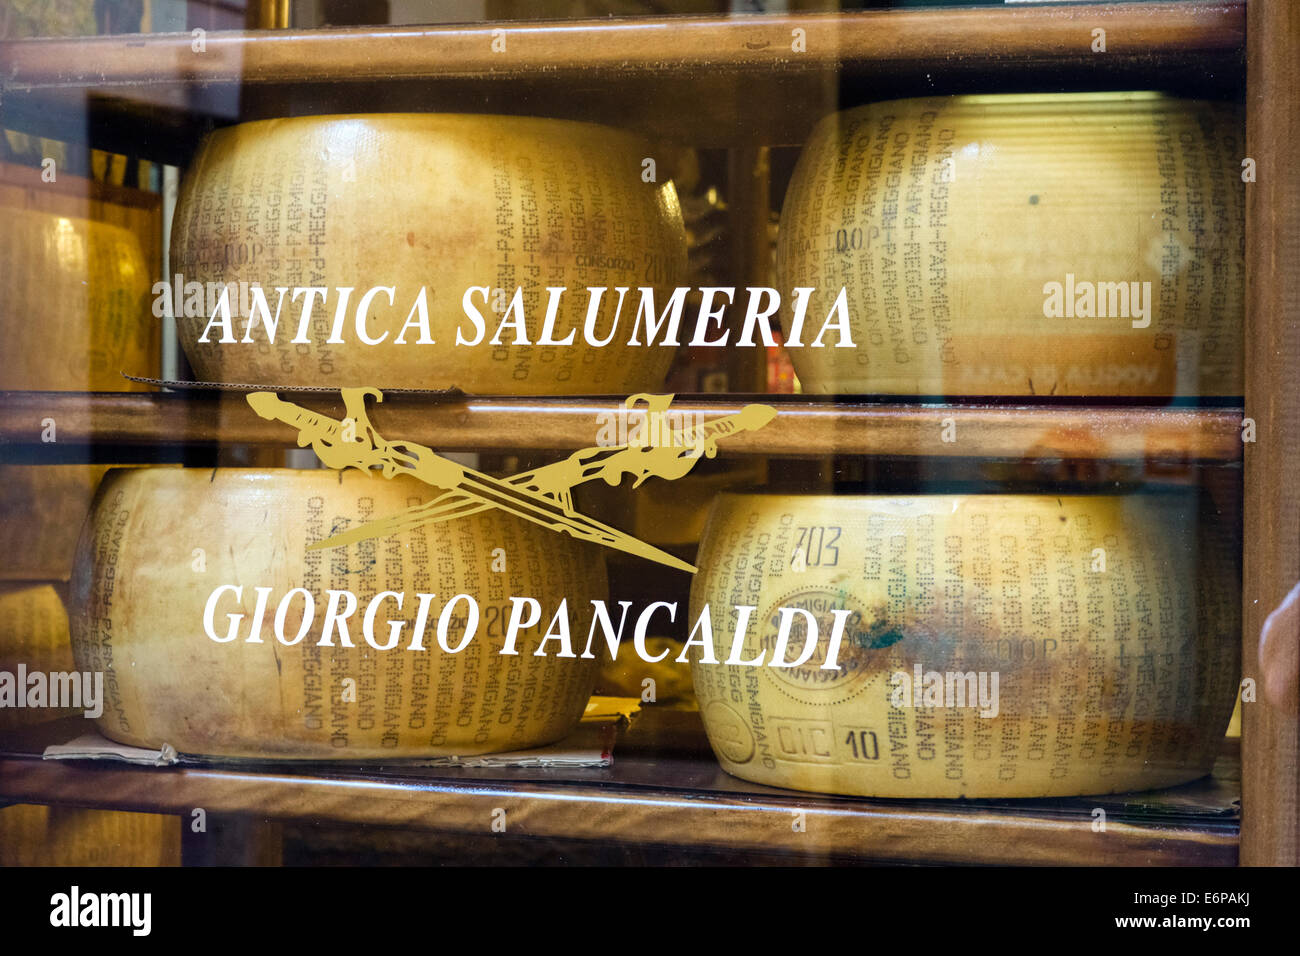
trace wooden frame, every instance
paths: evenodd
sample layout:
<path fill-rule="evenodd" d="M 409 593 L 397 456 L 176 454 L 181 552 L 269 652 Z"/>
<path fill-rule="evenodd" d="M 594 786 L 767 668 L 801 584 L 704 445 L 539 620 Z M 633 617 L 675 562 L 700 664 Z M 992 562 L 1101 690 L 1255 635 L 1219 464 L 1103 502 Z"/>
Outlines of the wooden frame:
<path fill-rule="evenodd" d="M 1247 187 L 1247 283 L 1246 346 L 1247 415 L 1255 419 L 1260 437 L 1245 452 L 1243 635 L 1242 666 L 1245 677 L 1263 683 L 1259 641 L 1266 617 L 1300 580 L 1300 390 L 1295 381 L 1300 352 L 1300 172 L 1293 157 L 1300 135 L 1300 6 L 1287 0 L 1253 0 L 1249 3 L 1247 149 L 1256 166 L 1256 181 Z M 1300 865 L 1300 722 L 1295 711 L 1295 672 L 1291 672 L 1291 699 L 1280 701 L 1264 696 L 1243 707 L 1243 790 L 1242 863 L 1249 865 Z M 1293 629 L 1278 640 L 1300 641 Z"/>
<path fill-rule="evenodd" d="M 355 101 L 368 84 L 389 85 L 400 98 L 415 89 L 447 102 L 476 87 L 504 100 L 517 83 L 529 91 L 525 109 L 574 109 L 586 119 L 615 115 L 631 85 L 648 78 L 732 91 L 763 82 L 792 96 L 823 89 L 827 76 L 907 74 L 940 60 L 946 68 L 1015 77 L 1019 70 L 1072 67 L 1114 82 L 1166 68 L 1236 71 L 1245 52 L 1248 111 L 1247 150 L 1258 172 L 1247 190 L 1246 416 L 1256 422 L 1257 441 L 1244 447 L 1244 560 L 1242 660 L 1245 675 L 1260 683 L 1259 637 L 1265 619 L 1300 578 L 1300 393 L 1293 381 L 1300 348 L 1300 177 L 1292 156 L 1300 135 L 1300 5 L 1288 0 L 1177 2 L 738 18 L 693 18 L 667 23 L 661 20 L 508 25 L 515 53 L 508 68 L 491 59 L 491 26 L 212 33 L 206 58 L 193 57 L 188 35 L 0 42 L 0 125 L 137 151 L 142 157 L 183 162 L 208 126 L 274 111 L 296 84 L 314 91 L 312 104 Z M 735 441 L 733 453 L 755 455 L 872 454 L 1151 460 L 1233 464 L 1243 459 L 1240 409 L 860 405 L 846 408 L 807 403 L 785 407 L 771 429 Z M 285 438 L 229 396 L 0 394 L 0 449 L 34 446 L 33 423 L 57 407 L 62 439 L 81 455 L 106 446 L 212 445 L 230 441 L 280 446 Z M 1243 864 L 1300 864 L 1300 729 L 1287 701 L 1262 699 L 1244 709 L 1240 859 Z M 416 428 L 409 437 L 452 448 L 569 449 L 586 444 L 591 418 L 612 402 L 527 402 L 521 418 L 517 400 L 399 400 L 376 415 L 376 424 Z M 223 810 L 239 810 L 238 794 L 256 792 L 257 810 L 281 809 L 290 792 L 236 784 L 225 771 L 188 771 L 161 797 L 135 771 L 77 771 L 10 756 L 0 764 L 7 795 L 54 795 L 65 785 L 90 804 L 94 780 L 118 788 L 101 802 L 181 807 L 197 792 Z M 686 119 L 672 111 L 641 117 L 656 133 L 744 151 L 752 177 L 761 145 L 798 143 L 812 120 L 737 123 L 703 109 Z M 956 416 L 971 447 L 946 447 L 925 439 L 935 419 Z M 246 85 L 254 94 L 227 115 L 212 107 L 211 92 Z M 1108 29 L 1114 56 L 1089 57 L 1083 29 L 1095 23 Z M 1180 859 L 1224 863 L 1231 836 L 1206 834 L 1207 853 Z M 564 104 L 565 87 L 576 79 L 603 89 Z M 870 810 L 842 830 L 870 842 Z M 808 56 L 785 53 L 794 29 L 806 30 Z M 1014 852 L 996 850 L 978 860 L 1015 863 Z M 722 413 L 734 403 L 701 401 L 691 407 Z M 871 826 L 903 825 L 886 813 Z M 998 832 L 1028 835 L 1020 822 Z"/>

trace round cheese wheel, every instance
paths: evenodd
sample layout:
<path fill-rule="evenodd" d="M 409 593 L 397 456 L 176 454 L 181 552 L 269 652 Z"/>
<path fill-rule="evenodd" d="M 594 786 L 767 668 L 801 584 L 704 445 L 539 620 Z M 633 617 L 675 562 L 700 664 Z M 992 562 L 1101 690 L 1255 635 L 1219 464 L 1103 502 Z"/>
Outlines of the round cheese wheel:
<path fill-rule="evenodd" d="M 0 260 L 11 266 L 0 288 L 0 315 L 11 317 L 0 324 L 0 390 L 129 391 L 147 388 L 123 378 L 121 372 L 154 375 L 159 363 L 159 327 L 150 314 L 150 273 L 135 235 L 121 226 L 30 210 L 6 209 L 0 217 Z M 0 466 L 0 550 L 7 558 L 0 566 L 0 579 L 66 580 L 70 572 L 72 552 L 95 487 L 105 468 L 101 466 Z M 45 422 L 33 422 L 33 441 L 48 427 Z M 52 437 L 57 441 L 57 418 Z"/>
<path fill-rule="evenodd" d="M 0 810 L 0 866 L 178 866 L 181 862 L 181 832 L 178 817 L 168 815 L 17 804 Z"/>
<path fill-rule="evenodd" d="M 146 388 L 123 378 L 121 373 L 153 375 L 158 367 L 159 327 L 150 310 L 150 270 L 135 235 L 120 226 L 31 210 L 5 209 L 0 217 L 0 260 L 6 263 L 6 280 L 0 284 L 0 315 L 7 317 L 0 325 L 0 390 L 126 391 Z"/>
<path fill-rule="evenodd" d="M 1243 394 L 1244 185 L 1241 180 L 1244 120 L 1231 105 L 1181 100 L 1151 93 L 973 95 L 876 103 L 829 116 L 817 126 L 798 163 L 782 211 L 776 267 L 782 288 L 812 287 L 800 346 L 789 352 L 805 392 L 917 395 L 1238 396 Z M 819 348 L 809 347 L 843 288 L 855 348 L 838 347 L 832 330 Z"/>
<path fill-rule="evenodd" d="M 272 345 L 261 318 L 247 341 L 221 343 L 215 327 L 202 343 L 212 312 L 179 318 L 180 340 L 198 377 L 210 381 L 298 386 L 383 386 L 526 395 L 652 391 L 662 383 L 674 349 L 628 345 L 640 287 L 655 287 L 657 311 L 685 273 L 686 243 L 680 208 L 672 182 L 644 182 L 642 161 L 655 155 L 650 145 L 632 134 L 590 124 L 549 119 L 477 115 L 385 114 L 272 119 L 234 126 L 212 133 L 196 156 L 180 191 L 171 240 L 172 269 L 191 283 L 260 283 L 274 312 L 278 286 L 290 289 Z M 291 302 L 293 288 L 322 287 L 329 297 L 314 304 L 310 326 L 296 343 L 305 295 Z M 402 333 L 422 287 L 426 289 L 431 344 L 422 344 L 415 324 Z M 584 335 L 589 287 L 606 288 L 590 339 L 599 341 L 614 332 L 608 345 L 593 347 Z M 559 343 L 575 332 L 572 345 L 540 345 L 551 287 L 563 287 L 550 340 Z M 235 339 L 243 339 L 254 299 L 231 295 Z M 472 286 L 491 291 L 471 301 L 483 320 L 482 341 L 468 346 L 477 336 L 462 302 Z M 354 314 L 363 295 L 378 286 L 394 290 L 371 298 L 363 325 L 372 344 L 363 344 Z M 336 342 L 331 343 L 342 287 L 351 288 Z M 508 305 L 520 288 L 524 329 Z M 614 328 L 618 286 L 631 289 Z"/>
<path fill-rule="evenodd" d="M 560 656 L 555 640 L 537 657 L 550 617 L 521 633 L 515 655 L 501 654 L 514 596 L 535 598 L 544 609 L 556 609 L 565 598 L 576 645 L 591 626 L 592 600 L 607 597 L 603 558 L 598 548 L 494 510 L 336 548 L 308 550 L 308 545 L 343 529 L 433 500 L 439 491 L 403 476 L 389 480 L 355 471 L 138 468 L 112 471 L 105 477 L 78 548 L 69 601 L 74 654 L 81 670 L 105 670 L 105 711 L 98 724 L 104 735 L 127 744 L 220 756 L 296 759 L 469 755 L 539 746 L 564 737 L 580 720 L 600 662 Z M 356 610 L 346 620 L 347 638 L 331 625 L 323 647 L 332 591 L 354 595 Z M 268 589 L 262 625 L 254 634 L 260 588 Z M 421 633 L 419 594 L 432 594 Z M 350 600 L 340 593 L 336 609 L 346 613 Z M 363 621 L 373 607 L 370 641 Z"/>
<path fill-rule="evenodd" d="M 724 495 L 716 502 L 703 538 L 692 595 L 692 621 L 709 603 L 719 663 L 706 663 L 693 647 L 692 676 L 709 740 L 724 769 L 750 781 L 803 790 L 884 797 L 953 798 L 1045 797 L 1104 793 L 1176 785 L 1209 772 L 1231 713 L 1238 672 L 1239 592 L 1227 543 L 1208 535 L 1198 544 L 1195 498 L 1181 494 L 1125 496 L 943 495 L 913 497 Z M 762 667 L 727 663 L 740 605 L 754 608 L 738 661 L 762 660 Z M 778 655 L 783 617 L 789 619 L 787 649 Z M 831 647 L 837 620 L 842 628 L 838 652 Z M 816 624 L 815 644 L 807 647 L 811 621 Z"/>
<path fill-rule="evenodd" d="M 28 688 L 17 684 L 18 669 L 21 664 L 27 673 L 40 672 L 46 675 L 72 672 L 75 668 L 70 644 L 68 617 L 61 599 L 55 588 L 49 584 L 0 585 L 0 670 L 13 676 L 16 692 L 26 696 Z M 16 706 L 16 700 L 4 700 L 0 710 L 0 728 L 11 728 L 84 713 L 84 709 L 41 706 Z"/>
<path fill-rule="evenodd" d="M 6 557 L 0 564 L 0 580 L 67 580 L 70 575 L 75 546 L 96 487 L 108 466 L 62 465 L 0 465 L 0 552 Z"/>

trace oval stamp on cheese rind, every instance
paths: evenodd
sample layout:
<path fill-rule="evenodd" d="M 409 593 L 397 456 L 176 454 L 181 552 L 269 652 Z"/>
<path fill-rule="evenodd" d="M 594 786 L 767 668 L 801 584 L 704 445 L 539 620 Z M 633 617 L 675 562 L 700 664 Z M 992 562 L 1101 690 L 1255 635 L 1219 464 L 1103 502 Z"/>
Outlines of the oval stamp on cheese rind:
<path fill-rule="evenodd" d="M 812 615 L 817 627 L 817 643 L 809 659 L 796 667 L 763 667 L 763 673 L 778 690 L 803 702 L 827 705 L 850 699 L 888 670 L 889 648 L 903 639 L 902 632 L 892 626 L 885 607 L 868 609 L 853 595 L 841 589 L 805 588 L 786 594 L 771 605 L 761 619 L 758 641 L 767 664 L 771 663 L 778 639 L 781 608 L 802 610 Z M 806 631 L 803 615 L 794 614 L 783 660 L 797 660 L 805 649 Z M 834 668 L 825 668 L 837 610 L 852 610 L 846 621 Z"/>
<path fill-rule="evenodd" d="M 710 731 L 710 742 L 719 755 L 736 764 L 744 764 L 753 759 L 756 751 L 755 739 L 745 719 L 726 703 L 717 699 L 705 707 L 704 720 Z"/>

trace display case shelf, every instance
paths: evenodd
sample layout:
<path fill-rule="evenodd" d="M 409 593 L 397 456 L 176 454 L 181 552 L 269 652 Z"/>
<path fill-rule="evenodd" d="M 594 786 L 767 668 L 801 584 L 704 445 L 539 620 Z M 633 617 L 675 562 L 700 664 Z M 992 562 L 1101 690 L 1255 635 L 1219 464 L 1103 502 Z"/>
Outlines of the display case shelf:
<path fill-rule="evenodd" d="M 835 69 L 890 69 L 899 64 L 955 58 L 981 68 L 1015 68 L 1021 64 L 1093 59 L 1091 29 L 1105 28 L 1111 61 L 1137 59 L 1147 64 L 1163 56 L 1239 55 L 1244 43 L 1244 1 L 1145 2 L 965 9 L 901 10 L 822 14 L 504 22 L 455 26 L 213 32 L 198 53 L 189 33 L 109 36 L 12 42 L 6 45 L 6 84 L 13 88 L 92 86 L 101 89 L 163 81 L 265 83 L 351 79 L 471 77 L 493 79 L 542 72 L 591 77 L 729 70 L 764 73 Z M 793 52 L 791 38 L 794 30 L 803 30 L 807 49 Z"/>
<path fill-rule="evenodd" d="M 1167 791 L 1059 800 L 983 801 L 901 801 L 822 796 L 750 784 L 724 773 L 712 758 L 695 714 L 649 709 L 616 746 L 613 766 L 606 769 L 433 769 L 338 765 L 333 767 L 147 768 L 119 764 L 41 760 L 35 747 L 0 740 L 0 800 L 167 813 L 188 818 L 196 806 L 209 814 L 279 821 L 310 820 L 314 824 L 361 825 L 489 836 L 493 810 L 505 808 L 510 835 L 623 845 L 738 851 L 844 862 L 853 860 L 1034 865 L 1234 865 L 1237 859 L 1236 766 L 1231 754 L 1221 759 L 1215 777 Z M 1105 809 L 1105 831 L 1095 828 L 1097 807 Z M 59 737 L 53 729 L 26 740 Z"/>
<path fill-rule="evenodd" d="M 1000 81 L 1024 89 L 1035 77 L 1058 89 L 1065 74 L 1085 75 L 1091 87 L 1149 85 L 1158 74 L 1162 86 L 1212 77 L 1235 88 L 1244 72 L 1244 1 L 1180 2 L 1052 5 L 979 9 L 900 10 L 742 17 L 672 17 L 554 22 L 509 22 L 455 26 L 213 32 L 204 36 L 200 53 L 191 34 L 130 35 L 0 42 L 3 125 L 9 128 L 182 165 L 209 126 L 281 114 L 372 111 L 380 87 L 386 111 L 442 110 L 560 116 L 633 127 L 650 136 L 707 147 L 745 142 L 798 145 L 821 113 L 808 104 L 835 101 L 841 82 L 869 82 L 872 98 L 925 94 L 943 79 L 981 75 L 983 88 Z M 1105 30 L 1106 52 L 1092 52 L 1094 29 Z"/>
<path fill-rule="evenodd" d="M 1242 457 L 1242 409 L 1138 406 L 889 404 L 819 401 L 760 395 L 749 398 L 776 407 L 776 418 L 760 430 L 736 434 L 719 443 L 719 454 L 809 457 L 840 455 L 1141 461 L 1173 463 L 1234 463 Z M 0 459 L 23 453 L 26 460 L 68 456 L 80 448 L 100 461 L 113 447 L 171 446 L 214 447 L 230 443 L 293 447 L 297 432 L 283 424 L 258 418 L 239 392 L 116 393 L 0 392 Z M 615 398 L 437 398 L 391 392 L 381 405 L 370 405 L 372 422 L 385 438 L 415 441 L 446 451 L 572 450 L 594 445 L 603 424 L 623 405 Z M 680 398 L 672 410 L 707 419 L 740 411 L 745 397 L 730 395 L 725 398 Z M 282 397 L 340 419 L 346 414 L 336 393 L 282 393 Z M 56 443 L 41 442 L 48 418 L 56 423 Z M 947 422 L 953 423 L 952 441 L 942 440 Z"/>

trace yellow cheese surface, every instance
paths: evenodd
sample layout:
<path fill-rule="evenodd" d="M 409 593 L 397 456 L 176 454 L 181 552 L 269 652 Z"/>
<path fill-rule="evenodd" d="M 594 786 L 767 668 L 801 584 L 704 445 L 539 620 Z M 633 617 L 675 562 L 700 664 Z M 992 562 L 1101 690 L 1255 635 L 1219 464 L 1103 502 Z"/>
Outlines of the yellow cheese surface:
<path fill-rule="evenodd" d="M 178 866 L 181 862 L 181 821 L 176 817 L 167 815 L 20 804 L 0 809 L 0 866 L 149 866 Z"/>
<path fill-rule="evenodd" d="M 97 465 L 0 465 L 0 580 L 67 580 L 70 574 L 75 545 L 98 483 L 108 467 Z"/>
<path fill-rule="evenodd" d="M 254 342 L 220 344 L 217 331 L 200 343 L 208 316 L 181 318 L 181 342 L 199 378 L 210 381 L 307 386 L 459 387 L 468 392 L 509 394 L 630 393 L 660 386 L 674 350 L 627 346 L 637 293 L 631 292 L 612 342 L 599 349 L 583 343 L 588 287 L 607 287 L 594 338 L 605 338 L 613 318 L 612 289 L 657 286 L 660 307 L 685 271 L 686 244 L 680 209 L 672 182 L 643 182 L 642 161 L 654 151 L 636 136 L 596 125 L 548 119 L 476 115 L 386 114 L 263 120 L 218 130 L 201 147 L 182 185 L 172 233 L 171 268 L 187 281 L 260 283 L 275 309 L 275 286 L 331 289 L 329 300 L 315 305 L 308 343 L 294 344 L 302 301 L 287 303 L 272 346 L 259 322 Z M 457 328 L 473 339 L 461 302 L 470 286 L 492 289 L 491 303 L 476 302 L 486 321 L 484 342 L 473 347 L 456 345 Z M 512 328 L 493 345 L 505 308 L 517 288 L 522 288 L 529 345 L 518 344 Z M 421 287 L 427 287 L 432 344 L 419 344 L 414 328 L 396 343 Z M 550 287 L 565 287 L 552 339 L 559 342 L 576 329 L 573 346 L 538 345 Z M 355 333 L 353 312 L 366 289 L 393 287 L 394 305 L 383 295 L 371 301 L 366 335 L 385 342 L 366 346 Z M 329 344 L 339 287 L 353 288 L 340 344 Z M 247 316 L 236 317 L 236 337 L 242 339 Z"/>
<path fill-rule="evenodd" d="M 68 617 L 56 588 L 48 584 L 0 585 L 0 670 L 16 676 L 21 663 L 29 674 L 37 670 L 46 674 L 72 672 L 74 667 L 69 637 Z M 0 706 L 0 729 L 36 723 L 82 713 L 85 708 L 21 707 Z M 17 692 L 25 694 L 27 688 L 19 687 Z"/>
<path fill-rule="evenodd" d="M 725 770 L 750 781 L 803 790 L 885 797 L 954 798 L 1040 797 L 1105 793 L 1174 785 L 1209 772 L 1231 713 L 1238 672 L 1239 587 L 1228 547 L 1209 536 L 1198 546 L 1195 500 L 1173 494 L 1124 496 L 942 495 L 916 497 L 723 495 L 716 502 L 703 538 L 692 595 L 692 621 L 709 601 L 720 648 L 730 646 L 739 604 L 755 607 L 741 661 L 774 652 L 781 608 L 803 608 L 818 622 L 818 642 L 809 659 L 798 667 L 749 667 L 692 660 L 696 693 L 712 747 Z M 835 611 L 849 612 L 836 667 L 824 668 Z M 918 667 L 924 693 L 931 673 L 943 680 L 942 696 L 902 695 L 896 688 L 913 687 Z M 807 627 L 794 611 L 796 621 L 785 661 L 797 660 Z M 977 706 L 981 679 L 991 703 L 997 674 L 996 708 Z"/>
<path fill-rule="evenodd" d="M 0 284 L 0 340 L 0 390 L 120 391 L 144 388 L 123 378 L 121 372 L 147 376 L 158 374 L 159 325 L 150 310 L 150 270 L 135 235 L 120 226 L 32 210 L 0 209 L 0 262 L 5 262 L 5 279 Z"/>
<path fill-rule="evenodd" d="M 1242 343 L 1244 264 L 1243 120 L 1235 107 L 1142 93 L 976 95 L 874 103 L 827 117 L 817 126 L 801 156 L 785 200 L 776 253 L 781 288 L 813 287 L 803 339 L 812 339 L 843 288 L 856 348 L 790 348 L 789 353 L 805 392 L 918 395 L 1239 396 L 1243 393 Z M 1145 317 L 1137 316 L 1134 288 L 1149 307 Z M 1060 285 L 1060 309 L 1050 303 L 1052 282 Z"/>
<path fill-rule="evenodd" d="M 160 330 L 150 308 L 150 274 L 138 240 L 131 232 L 117 225 L 32 210 L 0 209 L 0 259 L 6 269 L 0 292 L 0 390 L 131 391 L 146 388 L 123 378 L 122 372 L 147 376 L 158 374 Z M 73 548 L 103 466 L 63 465 L 0 465 L 0 580 L 67 580 Z M 33 417 L 29 441 L 59 441 L 60 418 Z"/>
<path fill-rule="evenodd" d="M 539 746 L 565 736 L 580 719 L 598 669 L 596 659 L 561 659 L 553 641 L 544 657 L 534 655 L 551 617 L 522 633 L 514 656 L 500 654 L 512 596 L 533 597 L 550 610 L 566 597 L 577 640 L 588 632 L 592 599 L 607 597 L 603 558 L 596 548 L 497 511 L 425 525 L 403 534 L 308 552 L 307 545 L 345 528 L 431 500 L 439 492 L 413 480 L 328 471 L 144 468 L 110 471 L 78 549 L 69 603 L 74 653 L 80 669 L 106 670 L 102 733 L 123 743 L 201 754 L 294 759 L 466 755 Z M 480 613 L 475 635 L 463 650 L 448 654 L 439 647 L 437 629 L 443 608 L 461 593 L 474 597 Z M 314 621 L 291 647 L 273 637 L 272 619 L 283 596 L 296 587 L 314 595 Z M 354 593 L 359 603 L 347 626 L 354 646 L 319 646 L 330 589 Z M 226 594 L 215 614 L 217 636 L 228 636 L 229 614 L 244 614 L 235 640 L 220 644 L 204 632 L 205 607 L 211 593 L 220 585 L 244 585 L 241 598 Z M 378 650 L 362 638 L 362 619 L 372 599 L 386 590 L 405 594 L 400 612 L 391 597 L 378 604 L 373 630 L 378 645 L 390 637 L 389 621 L 405 621 L 393 649 Z M 246 641 L 255 615 L 256 587 L 272 588 L 259 644 Z M 410 650 L 420 593 L 433 594 L 421 650 Z M 466 630 L 467 602 L 459 602 L 448 617 L 448 647 L 456 647 Z M 305 617 L 301 596 L 288 605 L 283 633 L 291 639 Z"/>

